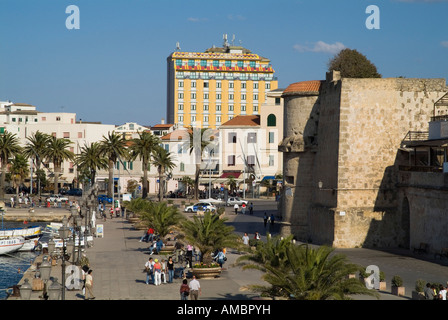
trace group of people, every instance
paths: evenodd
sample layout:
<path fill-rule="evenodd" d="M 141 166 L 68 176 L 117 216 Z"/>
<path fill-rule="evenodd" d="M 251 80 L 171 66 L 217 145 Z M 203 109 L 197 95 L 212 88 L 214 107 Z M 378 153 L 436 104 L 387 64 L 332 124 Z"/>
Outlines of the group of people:
<path fill-rule="evenodd" d="M 242 238 L 243 244 L 248 245 L 250 244 L 250 239 L 247 233 L 244 233 L 243 237 Z M 261 238 L 259 233 L 257 232 L 255 232 L 253 239 L 256 240 L 260 240 Z"/>
<path fill-rule="evenodd" d="M 447 287 L 446 287 L 441 284 L 438 285 L 427 283 L 424 292 L 426 301 L 427 300 L 447 300 L 447 296 L 448 282 L 447 283 Z"/>
<path fill-rule="evenodd" d="M 174 262 L 172 258 L 173 257 L 169 257 L 168 261 L 156 259 L 154 259 L 151 256 L 145 264 L 145 270 L 147 275 L 146 280 L 146 284 L 149 284 L 150 279 L 152 283 L 157 286 L 163 283 L 172 283 L 174 278 Z"/>
<path fill-rule="evenodd" d="M 245 214 L 247 206 L 245 203 L 242 203 L 241 208 L 241 213 L 244 214 Z M 252 201 L 249 206 L 249 214 L 252 215 L 253 213 L 254 207 Z M 238 214 L 239 206 L 236 202 L 234 206 L 235 214 Z"/>

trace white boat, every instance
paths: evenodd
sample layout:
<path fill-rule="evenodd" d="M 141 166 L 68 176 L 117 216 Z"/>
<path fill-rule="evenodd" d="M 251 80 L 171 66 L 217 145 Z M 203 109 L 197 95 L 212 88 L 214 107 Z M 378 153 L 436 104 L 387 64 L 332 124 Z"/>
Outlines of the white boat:
<path fill-rule="evenodd" d="M 32 238 L 36 237 L 37 238 L 41 235 L 42 231 L 42 227 L 40 226 L 31 226 L 33 227 L 23 228 L 16 228 L 0 229 L 0 239 L 8 238 L 13 237 L 17 237 Z"/>
<path fill-rule="evenodd" d="M 14 237 L 16 238 L 0 239 L 0 255 L 2 255 L 10 253 L 17 251 L 22 248 L 25 242 L 25 239 L 21 237 Z"/>
<path fill-rule="evenodd" d="M 25 243 L 18 251 L 31 251 L 35 249 L 39 239 L 42 235 L 42 226 L 34 226 L 26 228 L 18 228 L 0 229 L 0 240 L 7 239 L 15 237 L 20 237 L 24 238 Z"/>

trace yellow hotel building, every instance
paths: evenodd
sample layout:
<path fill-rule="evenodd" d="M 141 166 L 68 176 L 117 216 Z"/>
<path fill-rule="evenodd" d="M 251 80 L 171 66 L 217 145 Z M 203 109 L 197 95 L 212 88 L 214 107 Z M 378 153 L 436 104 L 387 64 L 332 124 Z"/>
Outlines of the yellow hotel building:
<path fill-rule="evenodd" d="M 242 47 L 225 44 L 222 48 L 213 47 L 203 52 L 173 52 L 167 59 L 167 122 L 186 127 L 191 125 L 215 129 L 222 124 L 238 115 L 255 115 L 260 113 L 260 108 L 265 101 L 269 91 L 277 89 L 278 83 L 269 59 L 260 56 Z"/>

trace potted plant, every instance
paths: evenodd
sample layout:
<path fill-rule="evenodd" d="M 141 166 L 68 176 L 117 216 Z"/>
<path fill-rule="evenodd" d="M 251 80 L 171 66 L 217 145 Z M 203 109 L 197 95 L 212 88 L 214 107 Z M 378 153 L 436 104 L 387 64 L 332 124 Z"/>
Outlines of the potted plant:
<path fill-rule="evenodd" d="M 425 300 L 424 290 L 427 282 L 422 279 L 417 279 L 415 285 L 415 289 L 416 290 L 412 291 L 412 299 L 415 300 Z"/>
<path fill-rule="evenodd" d="M 379 279 L 380 277 L 379 290 L 385 291 L 387 287 L 387 284 L 385 278 L 385 274 L 382 270 L 381 272 L 380 270 Z"/>
<path fill-rule="evenodd" d="M 405 288 L 403 285 L 403 281 L 401 277 L 397 275 L 394 275 L 391 281 L 391 293 L 398 296 L 404 296 L 405 294 Z"/>

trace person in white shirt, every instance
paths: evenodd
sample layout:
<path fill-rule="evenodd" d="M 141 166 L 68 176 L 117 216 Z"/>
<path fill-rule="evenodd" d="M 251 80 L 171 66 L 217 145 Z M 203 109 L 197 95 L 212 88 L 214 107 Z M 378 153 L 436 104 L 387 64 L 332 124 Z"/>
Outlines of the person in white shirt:
<path fill-rule="evenodd" d="M 249 238 L 247 233 L 246 232 L 242 238 L 243 242 L 245 245 L 249 245 Z"/>
<path fill-rule="evenodd" d="M 235 203 L 234 207 L 235 213 L 236 215 L 238 212 L 239 207 L 238 204 Z"/>
<path fill-rule="evenodd" d="M 191 280 L 189 284 L 190 292 L 190 296 L 191 300 L 198 300 L 199 295 L 201 295 L 201 289 L 200 284 L 198 280 L 196 280 L 196 278 L 193 274 L 193 279 Z"/>

